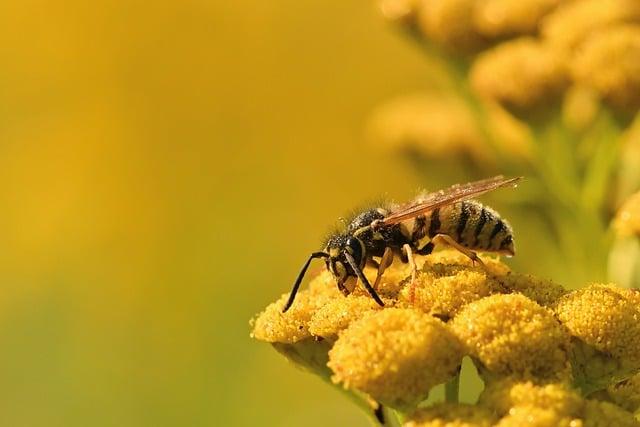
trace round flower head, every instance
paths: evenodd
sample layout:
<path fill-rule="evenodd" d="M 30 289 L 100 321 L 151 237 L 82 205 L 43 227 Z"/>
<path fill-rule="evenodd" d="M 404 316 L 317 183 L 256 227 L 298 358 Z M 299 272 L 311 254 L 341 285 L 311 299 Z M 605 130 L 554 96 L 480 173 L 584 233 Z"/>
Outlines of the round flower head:
<path fill-rule="evenodd" d="M 522 295 L 511 294 L 509 295 L 493 295 L 471 303 L 464 307 L 452 321 L 452 329 L 462 341 L 468 353 L 481 363 L 481 367 L 489 376 L 502 375 L 515 375 L 523 377 L 564 378 L 570 374 L 567 354 L 568 338 L 558 322 L 548 310 Z"/>
<path fill-rule="evenodd" d="M 451 96 L 431 95 L 413 95 L 399 98 L 389 102 L 378 109 L 374 114 L 368 127 L 368 133 L 373 143 L 379 146 L 395 150 L 412 150 L 428 158 L 438 158 L 454 154 L 461 154 L 468 153 L 475 158 L 482 159 L 486 156 L 481 136 L 472 114 L 462 101 Z"/>
<path fill-rule="evenodd" d="M 369 296 L 350 295 L 347 297 L 339 297 L 332 300 L 316 311 L 309 322 L 308 329 L 312 335 L 327 338 L 336 338 L 339 332 L 347 328 L 352 322 L 361 318 L 365 314 L 375 310 L 379 310 L 382 308 Z M 385 304 L 389 305 L 393 303 L 389 300 L 385 300 Z"/>
<path fill-rule="evenodd" d="M 444 403 L 440 403 L 429 407 L 420 409 L 409 416 L 403 426 L 407 427 L 492 427 L 496 421 L 496 417 L 488 410 L 480 406 L 475 406 L 463 404 Z"/>
<path fill-rule="evenodd" d="M 583 414 L 583 427 L 640 427 L 640 422 L 635 418 L 633 414 L 612 403 L 593 400 L 586 400 Z"/>
<path fill-rule="evenodd" d="M 380 311 L 374 312 L 353 323 L 342 333 L 329 353 L 328 365 L 334 373 L 333 381 L 342 384 L 348 389 L 356 389 L 368 394 L 376 400 L 395 408 L 411 408 L 426 398 L 430 389 L 436 385 L 444 382 L 453 376 L 459 368 L 462 356 L 459 342 L 444 323 L 428 315 L 413 309 L 388 308 Z"/>
<path fill-rule="evenodd" d="M 610 386 L 606 390 L 606 394 L 610 400 L 627 411 L 634 412 L 638 411 L 640 408 L 640 373 L 638 373 L 625 380 Z"/>
<path fill-rule="evenodd" d="M 583 405 L 583 400 L 577 392 L 573 390 L 565 383 L 555 383 L 539 384 L 529 381 L 523 381 L 517 378 L 505 378 L 487 384 L 479 399 L 479 403 L 490 408 L 500 416 L 506 415 L 515 407 L 536 407 L 552 411 L 562 417 L 574 418 L 580 416 Z"/>
<path fill-rule="evenodd" d="M 410 23 L 415 16 L 420 4 L 420 0 L 382 0 L 380 3 L 380 10 L 385 18 L 392 21 Z"/>
<path fill-rule="evenodd" d="M 590 88 L 575 84 L 567 90 L 563 100 L 562 111 L 563 123 L 572 130 L 576 132 L 586 131 L 596 118 L 601 106 L 600 98 L 596 91 Z"/>
<path fill-rule="evenodd" d="M 634 113 L 640 106 L 640 25 L 628 25 L 608 28 L 593 35 L 582 44 L 581 48 L 575 56 L 571 64 L 572 75 L 576 82 L 597 91 L 607 101 L 619 110 Z"/>
<path fill-rule="evenodd" d="M 543 306 L 548 306 L 555 302 L 558 298 L 568 292 L 560 285 L 550 280 L 538 278 L 532 275 L 517 273 L 511 273 L 506 275 L 497 277 L 497 279 L 504 288 L 506 292 L 515 292 L 520 293 Z"/>
<path fill-rule="evenodd" d="M 568 417 L 549 409 L 528 405 L 514 407 L 510 410 L 509 414 L 502 418 L 495 426 L 498 427 L 583 427 L 581 420 Z"/>
<path fill-rule="evenodd" d="M 637 192 L 628 198 L 619 209 L 615 217 L 613 224 L 616 231 L 619 235 L 624 236 L 633 235 L 640 236 L 640 192 Z"/>
<path fill-rule="evenodd" d="M 585 390 L 602 388 L 615 379 L 623 379 L 640 367 L 640 313 L 635 292 L 605 285 L 596 284 L 570 293 L 560 298 L 556 304 L 555 311 L 559 319 L 574 338 L 572 349 L 572 361 L 578 378 Z"/>
<path fill-rule="evenodd" d="M 252 337 L 262 341 L 273 343 L 294 343 L 310 337 L 309 323 L 314 313 L 331 299 L 342 296 L 333 284 L 333 279 L 329 272 L 323 272 L 311 282 L 309 288 L 298 293 L 295 303 L 285 314 L 281 312 L 290 294 L 283 294 L 280 299 L 268 306 L 263 312 L 259 314 L 253 322 L 253 328 Z"/>
<path fill-rule="evenodd" d="M 593 33 L 603 28 L 626 22 L 638 22 L 640 18 L 640 4 L 635 0 L 578 0 L 569 2 L 564 2 L 552 13 L 545 18 L 542 24 L 542 33 L 545 40 L 556 49 L 567 52 L 571 52 Z"/>
<path fill-rule="evenodd" d="M 472 52 L 485 44 L 484 38 L 479 34 L 474 26 L 472 11 L 476 0 L 432 0 L 422 3 L 417 15 L 418 25 L 426 36 L 437 44 L 450 51 L 463 54 Z"/>
<path fill-rule="evenodd" d="M 567 83 L 567 79 L 565 67 L 561 57 L 543 44 L 531 38 L 523 38 L 503 43 L 481 54 L 472 66 L 470 78 L 474 90 L 482 97 L 500 104 L 517 115 L 535 110 L 541 106 L 547 106 L 562 93 Z"/>
<path fill-rule="evenodd" d="M 506 0 L 478 0 L 474 9 L 474 22 L 476 27 L 481 34 L 491 38 L 534 33 L 537 29 L 541 19 L 561 2 L 558 0 L 522 0 L 518 1 Z"/>
<path fill-rule="evenodd" d="M 461 308 L 471 302 L 502 290 L 498 282 L 481 269 L 476 271 L 458 266 L 443 266 L 438 269 L 424 272 L 418 276 L 413 286 L 406 286 L 398 296 L 399 301 L 420 309 L 442 319 L 452 318 Z"/>
<path fill-rule="evenodd" d="M 598 350 L 617 357 L 629 358 L 640 362 L 640 308 L 631 296 L 635 295 L 635 291 L 629 291 L 629 298 L 624 295 L 623 289 L 615 289 L 609 286 L 597 284 L 571 292 L 558 300 L 555 309 L 557 316 L 570 333 Z"/>

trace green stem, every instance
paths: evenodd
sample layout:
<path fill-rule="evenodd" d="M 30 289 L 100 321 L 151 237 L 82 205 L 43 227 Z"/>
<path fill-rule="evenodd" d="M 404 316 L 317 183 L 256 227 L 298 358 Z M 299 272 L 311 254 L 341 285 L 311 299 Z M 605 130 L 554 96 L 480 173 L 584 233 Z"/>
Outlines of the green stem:
<path fill-rule="evenodd" d="M 458 372 L 455 377 L 445 384 L 445 401 L 451 403 L 458 403 L 459 399 L 459 393 L 460 373 Z"/>

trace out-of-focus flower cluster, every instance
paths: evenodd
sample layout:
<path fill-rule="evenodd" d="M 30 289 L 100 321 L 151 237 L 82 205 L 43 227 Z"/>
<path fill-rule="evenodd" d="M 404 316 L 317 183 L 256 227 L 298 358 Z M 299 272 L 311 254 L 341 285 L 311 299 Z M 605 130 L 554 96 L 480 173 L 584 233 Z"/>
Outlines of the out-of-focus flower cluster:
<path fill-rule="evenodd" d="M 616 280 L 623 286 L 640 286 L 640 260 L 633 264 L 613 252 L 640 255 L 640 239 L 634 243 L 610 239 L 608 233 L 613 215 L 627 197 L 640 188 L 640 5 L 636 0 L 380 0 L 382 14 L 421 48 L 431 63 L 437 63 L 433 87 L 426 93 L 400 96 L 381 106 L 372 114 L 367 134 L 373 146 L 410 154 L 421 173 L 462 165 L 466 174 L 474 178 L 507 173 L 527 176 L 527 192 L 520 201 L 545 217 L 547 234 L 558 236 L 549 245 L 557 252 L 573 251 L 560 273 L 572 288 L 591 278 Z M 632 228 L 635 224 L 622 220 L 615 224 L 620 231 Z M 587 242 L 599 242 L 595 248 Z"/>
<path fill-rule="evenodd" d="M 495 259 L 483 257 L 486 267 L 472 266 L 467 258 L 454 251 L 440 251 L 420 259 L 421 269 L 412 286 L 408 267 L 398 263 L 388 269 L 377 289 L 386 305 L 380 308 L 359 286 L 347 298 L 338 291 L 329 272 L 320 273 L 298 296 L 290 311 L 281 313 L 288 293 L 270 305 L 254 319 L 252 337 L 271 343 L 296 364 L 317 374 L 350 391 L 370 398 L 374 409 L 377 402 L 405 413 L 407 426 L 638 426 L 633 414 L 640 406 L 640 323 L 640 292 L 605 284 L 593 284 L 571 293 L 552 281 L 514 272 Z M 418 408 L 434 387 L 452 380 L 458 374 L 464 356 L 472 359 L 486 387 L 477 404 L 469 405 L 447 402 Z M 372 281 L 376 271 L 366 269 L 365 273 Z"/>
<path fill-rule="evenodd" d="M 527 0 L 521 1 L 493 0 L 383 0 L 381 6 L 383 12 L 389 19 L 401 21 L 402 25 L 411 26 L 426 41 L 452 56 L 467 58 L 470 69 L 470 79 L 473 87 L 482 97 L 499 103 L 512 110 L 527 110 L 560 98 L 568 87 L 577 86 L 591 89 L 602 99 L 616 108 L 634 112 L 640 107 L 640 4 L 635 0 L 577 0 L 566 2 L 555 0 Z"/>

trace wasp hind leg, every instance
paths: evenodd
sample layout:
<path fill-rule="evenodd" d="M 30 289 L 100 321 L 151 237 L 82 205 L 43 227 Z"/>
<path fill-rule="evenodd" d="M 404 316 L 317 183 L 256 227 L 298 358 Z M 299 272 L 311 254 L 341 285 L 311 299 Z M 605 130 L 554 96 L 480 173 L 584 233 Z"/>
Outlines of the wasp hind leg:
<path fill-rule="evenodd" d="M 461 245 L 448 235 L 444 234 L 438 234 L 430 240 L 435 244 L 445 244 L 454 248 L 468 257 L 472 262 L 474 266 L 476 262 L 481 266 L 485 268 L 485 264 L 483 262 L 475 252 Z"/>

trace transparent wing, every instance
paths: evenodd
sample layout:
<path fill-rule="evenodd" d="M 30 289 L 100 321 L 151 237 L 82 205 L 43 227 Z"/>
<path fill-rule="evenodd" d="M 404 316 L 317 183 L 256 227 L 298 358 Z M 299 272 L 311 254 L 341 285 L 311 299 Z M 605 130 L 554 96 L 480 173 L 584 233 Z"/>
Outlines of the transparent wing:
<path fill-rule="evenodd" d="M 441 207 L 457 202 L 474 198 L 491 191 L 505 187 L 515 187 L 517 183 L 523 177 L 507 178 L 499 176 L 464 184 L 456 184 L 446 189 L 425 195 L 417 202 L 413 202 L 399 208 L 383 219 L 382 223 L 386 225 L 391 225 L 417 216 Z"/>

